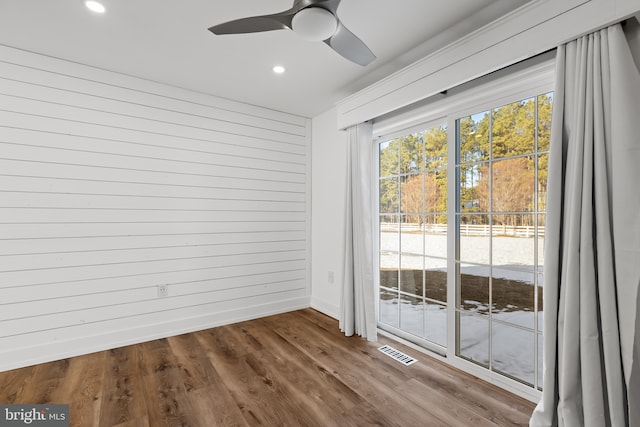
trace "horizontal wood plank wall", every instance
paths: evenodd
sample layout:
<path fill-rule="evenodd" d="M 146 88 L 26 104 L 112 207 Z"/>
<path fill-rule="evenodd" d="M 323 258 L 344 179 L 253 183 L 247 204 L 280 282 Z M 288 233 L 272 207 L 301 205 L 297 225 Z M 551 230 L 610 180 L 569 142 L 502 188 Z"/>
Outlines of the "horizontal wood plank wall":
<path fill-rule="evenodd" d="M 309 306 L 308 263 L 307 166 L 310 141 L 309 119 L 200 94 L 0 45 L 0 371 L 294 309 Z M 157 285 L 168 285 L 169 296 L 158 297 Z"/>

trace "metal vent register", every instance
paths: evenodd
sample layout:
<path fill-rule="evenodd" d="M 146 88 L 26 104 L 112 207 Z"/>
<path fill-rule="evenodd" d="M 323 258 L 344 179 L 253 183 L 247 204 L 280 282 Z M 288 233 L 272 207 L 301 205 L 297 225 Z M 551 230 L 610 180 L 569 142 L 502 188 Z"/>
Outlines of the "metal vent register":
<path fill-rule="evenodd" d="M 403 364 L 406 366 L 408 366 L 416 362 L 418 360 L 399 351 L 394 348 L 387 345 L 385 345 L 377 349 L 381 352 Z"/>

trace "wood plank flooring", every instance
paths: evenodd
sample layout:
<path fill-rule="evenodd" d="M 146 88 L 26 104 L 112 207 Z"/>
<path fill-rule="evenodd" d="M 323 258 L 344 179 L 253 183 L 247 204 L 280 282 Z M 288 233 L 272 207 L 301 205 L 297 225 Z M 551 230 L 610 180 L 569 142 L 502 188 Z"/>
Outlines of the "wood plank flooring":
<path fill-rule="evenodd" d="M 443 426 L 527 426 L 533 404 L 384 337 L 377 344 L 355 337 L 346 338 L 339 332 L 337 321 L 310 309 L 284 314 L 11 371 L 0 373 L 0 403 L 70 403 L 71 426 L 155 427 L 160 426 Z M 386 343 L 417 358 L 419 362 L 406 367 L 377 351 L 377 347 Z"/>

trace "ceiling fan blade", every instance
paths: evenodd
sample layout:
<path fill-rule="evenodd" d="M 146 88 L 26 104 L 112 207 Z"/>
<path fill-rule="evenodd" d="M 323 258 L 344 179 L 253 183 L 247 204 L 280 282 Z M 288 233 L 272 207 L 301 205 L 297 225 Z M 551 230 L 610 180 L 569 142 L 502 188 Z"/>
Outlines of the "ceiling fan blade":
<path fill-rule="evenodd" d="M 324 41 L 328 45 L 338 53 L 347 59 L 362 66 L 366 66 L 377 58 L 368 47 L 356 36 L 352 33 L 339 21 L 338 28 L 332 37 Z"/>
<path fill-rule="evenodd" d="M 232 34 L 239 34 L 260 32 L 285 29 L 290 29 L 293 14 L 288 14 L 289 11 L 278 14 L 259 16 L 238 19 L 210 27 L 208 30 L 217 35 Z"/>

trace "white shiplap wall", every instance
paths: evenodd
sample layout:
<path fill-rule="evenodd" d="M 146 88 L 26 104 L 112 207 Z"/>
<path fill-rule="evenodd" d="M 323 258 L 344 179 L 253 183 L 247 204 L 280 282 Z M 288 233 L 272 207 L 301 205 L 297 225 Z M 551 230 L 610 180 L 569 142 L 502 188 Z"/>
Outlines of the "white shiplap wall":
<path fill-rule="evenodd" d="M 297 308 L 309 306 L 307 209 L 310 124 L 308 119 L 200 94 L 0 45 L 0 371 Z M 156 286 L 169 284 L 169 297 L 159 298 Z"/>

